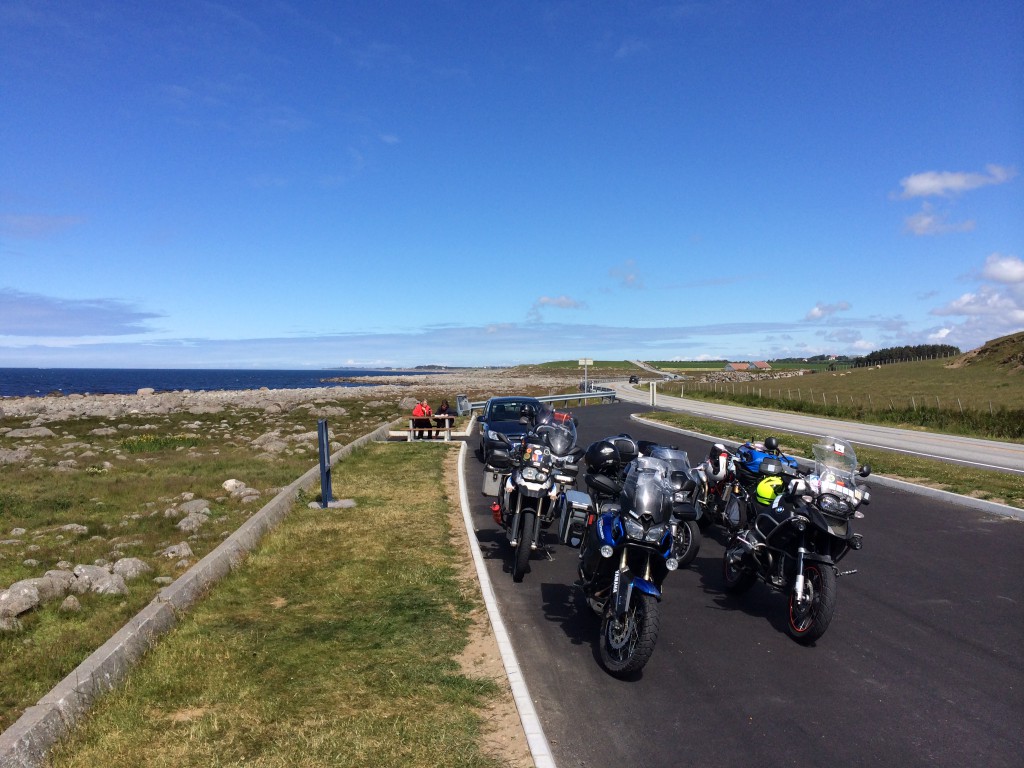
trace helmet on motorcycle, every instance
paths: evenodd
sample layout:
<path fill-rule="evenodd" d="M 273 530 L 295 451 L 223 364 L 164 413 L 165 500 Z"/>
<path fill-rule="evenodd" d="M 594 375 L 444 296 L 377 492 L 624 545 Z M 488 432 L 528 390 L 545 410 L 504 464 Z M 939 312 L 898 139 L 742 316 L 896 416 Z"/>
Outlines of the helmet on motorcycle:
<path fill-rule="evenodd" d="M 770 505 L 784 488 L 784 482 L 782 478 L 778 476 L 769 476 L 761 480 L 756 487 L 756 499 L 759 504 Z"/>
<path fill-rule="evenodd" d="M 765 449 L 769 452 L 773 453 L 777 451 L 779 446 L 778 440 L 774 436 L 770 436 L 765 439 L 764 444 Z"/>

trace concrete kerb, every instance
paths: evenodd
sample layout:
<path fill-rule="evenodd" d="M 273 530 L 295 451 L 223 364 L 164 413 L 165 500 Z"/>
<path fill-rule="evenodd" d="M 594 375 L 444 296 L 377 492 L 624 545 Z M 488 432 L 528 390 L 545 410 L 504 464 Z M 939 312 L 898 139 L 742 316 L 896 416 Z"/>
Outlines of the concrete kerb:
<path fill-rule="evenodd" d="M 940 489 L 936 489 L 881 475 L 872 474 L 867 482 L 931 498 L 947 503 L 966 507 L 979 511 L 1024 521 L 1024 510 L 996 502 L 965 496 Z M 723 444 L 730 448 L 735 448 L 743 443 L 673 426 L 632 414 L 632 420 L 651 426 L 685 435 Z"/>
<path fill-rule="evenodd" d="M 0 735 L 0 768 L 35 768 L 43 763 L 49 749 L 71 731 L 77 721 L 98 697 L 119 683 L 131 667 L 155 642 L 157 638 L 175 626 L 179 615 L 190 607 L 218 581 L 239 565 L 265 534 L 286 516 L 299 492 L 319 481 L 319 466 L 315 466 L 280 492 L 211 552 L 170 585 L 161 590 L 152 601 L 34 705 L 28 708 L 19 719 Z M 390 425 L 386 424 L 340 448 L 330 458 L 331 466 L 367 443 L 387 441 Z"/>
<path fill-rule="evenodd" d="M 460 492 L 460 501 L 469 544 L 486 608 L 520 718 L 536 768 L 555 768 L 555 761 L 538 715 L 534 706 L 498 606 L 496 597 L 477 541 L 471 514 L 464 469 L 464 465 L 468 444 L 464 442 L 460 448 L 458 463 L 458 476 Z"/>

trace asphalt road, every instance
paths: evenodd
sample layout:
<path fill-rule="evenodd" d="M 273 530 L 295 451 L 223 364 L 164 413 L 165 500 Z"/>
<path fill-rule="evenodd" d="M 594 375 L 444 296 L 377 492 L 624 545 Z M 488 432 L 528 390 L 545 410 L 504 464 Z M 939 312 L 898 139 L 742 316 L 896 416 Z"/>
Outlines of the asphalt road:
<path fill-rule="evenodd" d="M 536 555 L 522 584 L 513 584 L 510 573 L 511 550 L 487 509 L 490 500 L 479 493 L 483 465 L 469 451 L 466 473 L 477 536 L 504 620 L 559 768 L 611 766 L 880 766 L 1020 766 L 1024 749 L 1024 563 L 1024 523 L 876 486 L 857 530 L 864 535 L 864 549 L 850 554 L 842 566 L 860 571 L 839 580 L 837 613 L 827 633 L 812 647 L 797 645 L 785 632 L 786 597 L 759 584 L 737 599 L 724 595 L 721 568 L 724 538 L 710 531 L 694 563 L 665 580 L 660 637 L 651 661 L 637 678 L 622 682 L 605 673 L 598 662 L 598 621 L 574 588 L 578 553 L 547 535 L 548 555 Z M 710 445 L 629 421 L 629 414 L 649 407 L 620 403 L 577 408 L 581 445 L 621 432 L 682 447 L 698 462 Z"/>
<path fill-rule="evenodd" d="M 852 422 L 843 422 L 798 414 L 786 413 L 666 396 L 656 391 L 656 404 L 662 408 L 790 432 L 817 435 L 827 434 L 841 424 L 842 436 L 858 445 L 880 448 L 925 457 L 945 460 L 985 469 L 993 469 L 1024 475 L 1024 444 L 916 431 Z M 620 399 L 636 403 L 650 404 L 650 392 L 641 392 L 626 384 L 616 383 L 604 385 L 613 388 Z"/>

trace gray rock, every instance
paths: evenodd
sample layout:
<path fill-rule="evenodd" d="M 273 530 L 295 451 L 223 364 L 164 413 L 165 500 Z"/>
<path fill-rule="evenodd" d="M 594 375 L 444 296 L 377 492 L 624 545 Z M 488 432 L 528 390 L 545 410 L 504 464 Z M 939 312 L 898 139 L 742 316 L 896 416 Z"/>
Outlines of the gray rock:
<path fill-rule="evenodd" d="M 29 579 L 12 585 L 7 589 L 0 593 L 0 619 L 16 617 L 37 607 L 40 603 L 40 596 L 37 588 Z"/>
<path fill-rule="evenodd" d="M 77 598 L 73 595 L 67 595 L 59 608 L 59 612 L 79 612 L 81 609 L 81 605 Z"/>
<path fill-rule="evenodd" d="M 190 534 L 194 533 L 210 520 L 206 514 L 193 512 L 189 514 L 177 523 L 175 527 L 185 533 Z"/>
<path fill-rule="evenodd" d="M 48 428 L 40 426 L 27 428 L 13 429 L 7 433 L 7 437 L 18 438 L 56 437 L 56 434 Z"/>
<path fill-rule="evenodd" d="M 120 574 L 109 573 L 104 577 L 99 579 L 93 583 L 90 589 L 95 593 L 107 595 L 123 595 L 128 594 L 128 589 L 124 579 Z"/>
<path fill-rule="evenodd" d="M 0 449 L 0 465 L 20 463 L 27 461 L 32 457 L 31 451 L 26 448 L 19 448 L 14 450 Z"/>
<path fill-rule="evenodd" d="M 69 524 L 61 526 L 60 530 L 73 534 L 84 535 L 88 533 L 88 529 L 86 526 L 78 524 Z"/>
<path fill-rule="evenodd" d="M 76 578 L 70 587 L 70 591 L 78 594 L 82 594 L 93 589 L 95 584 L 104 580 L 111 574 L 105 567 L 94 565 L 79 564 L 74 567 L 73 572 Z"/>
<path fill-rule="evenodd" d="M 193 552 L 187 542 L 182 542 L 178 544 L 170 546 L 158 554 L 169 559 L 193 557 Z"/>
<path fill-rule="evenodd" d="M 17 527 L 11 530 L 10 535 L 15 537 L 24 536 L 28 531 L 24 528 Z"/>
<path fill-rule="evenodd" d="M 137 578 L 145 573 L 152 572 L 153 568 L 145 562 L 137 558 L 131 557 L 119 559 L 112 567 L 112 572 L 121 576 L 126 580 L 129 580 Z"/>
<path fill-rule="evenodd" d="M 179 508 L 183 514 L 189 515 L 195 513 L 200 513 L 210 508 L 210 502 L 204 499 L 195 499 L 184 502 Z"/>

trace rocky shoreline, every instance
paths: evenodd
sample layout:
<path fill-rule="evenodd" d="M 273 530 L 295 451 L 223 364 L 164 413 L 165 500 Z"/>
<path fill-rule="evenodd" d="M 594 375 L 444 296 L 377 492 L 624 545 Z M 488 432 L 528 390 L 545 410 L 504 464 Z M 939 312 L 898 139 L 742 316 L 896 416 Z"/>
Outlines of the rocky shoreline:
<path fill-rule="evenodd" d="M 337 380 L 356 382 L 366 386 L 354 387 L 327 386 L 318 388 L 157 392 L 148 388 L 140 389 L 136 394 L 50 395 L 39 397 L 7 397 L 0 399 L 0 419 L 33 419 L 32 425 L 81 418 L 117 418 L 134 415 L 155 415 L 186 411 L 195 414 L 216 413 L 228 408 L 243 408 L 274 412 L 289 411 L 296 407 L 313 403 L 370 398 L 398 403 L 410 397 L 449 398 L 454 403 L 455 394 L 468 394 L 471 398 L 516 393 L 539 388 L 562 391 L 577 384 L 578 376 L 528 373 L 518 369 L 461 369 L 456 371 L 415 375 L 361 377 Z"/>

